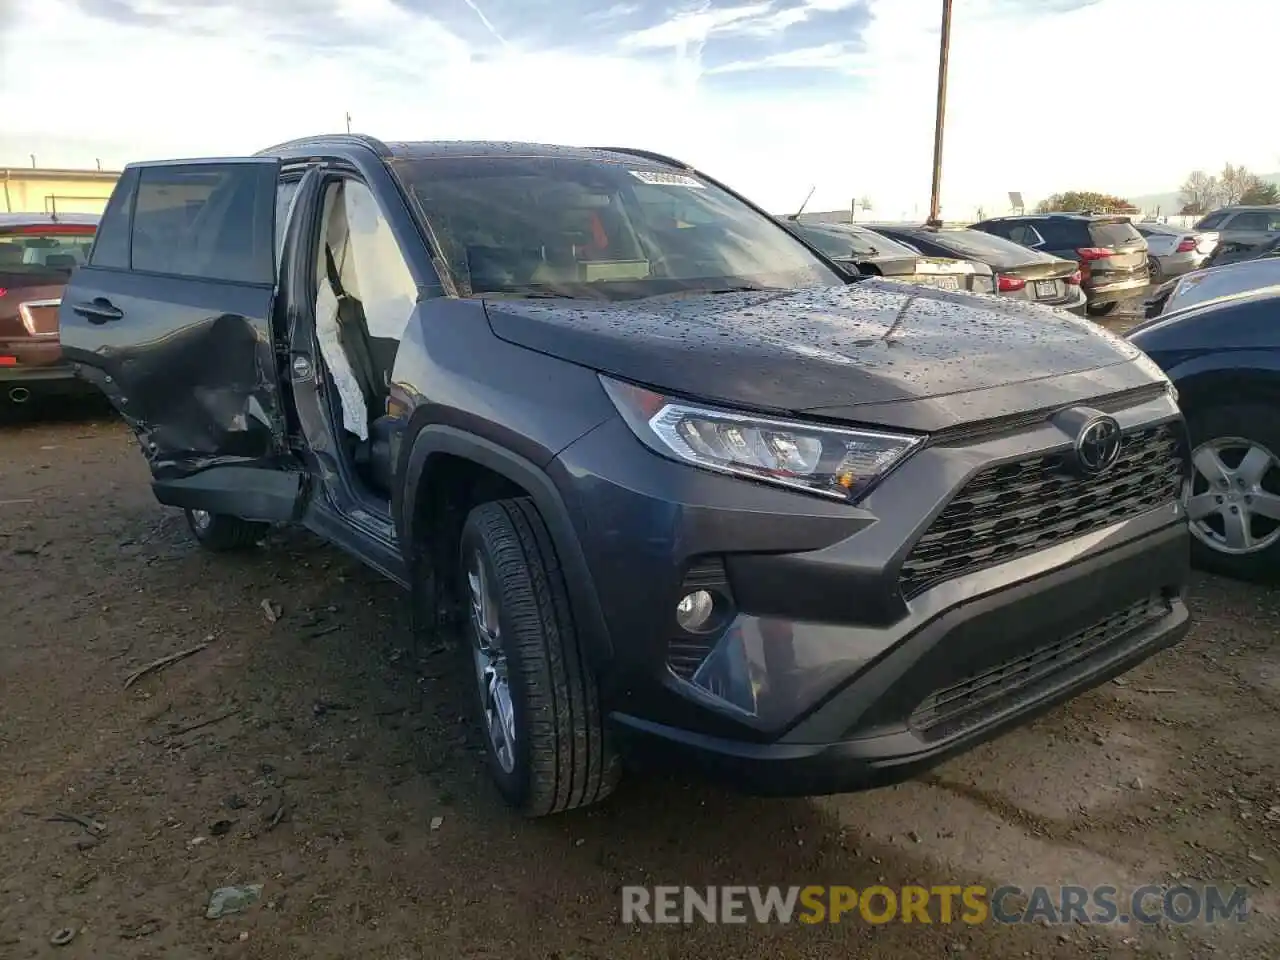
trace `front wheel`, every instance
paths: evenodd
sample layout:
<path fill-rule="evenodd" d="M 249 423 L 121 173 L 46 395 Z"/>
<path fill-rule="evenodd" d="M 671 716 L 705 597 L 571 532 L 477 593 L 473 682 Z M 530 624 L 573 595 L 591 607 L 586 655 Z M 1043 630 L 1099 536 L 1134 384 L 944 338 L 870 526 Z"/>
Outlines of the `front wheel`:
<path fill-rule="evenodd" d="M 1190 413 L 1188 418 L 1193 469 L 1184 494 L 1193 537 L 1192 552 L 1194 563 L 1204 569 L 1245 580 L 1271 579 L 1280 566 L 1280 439 L 1275 408 L 1252 404 L 1228 404 Z"/>
<path fill-rule="evenodd" d="M 464 660 L 474 686 L 474 700 L 491 773 L 506 802 L 527 815 L 537 817 L 592 804 L 610 795 L 619 780 L 620 762 L 606 734 L 596 682 L 572 620 L 565 580 L 547 528 L 532 501 L 522 498 L 485 503 L 472 510 L 465 521 L 460 544 L 461 589 L 470 609 Z"/>
<path fill-rule="evenodd" d="M 1118 305 L 1118 302 L 1109 302 L 1107 303 L 1089 303 L 1086 308 L 1089 315 L 1094 316 L 1107 316 L 1114 312 Z"/>
<path fill-rule="evenodd" d="M 213 513 L 204 510 L 186 509 L 185 514 L 188 525 L 193 535 L 202 547 L 217 552 L 239 550 L 254 546 L 268 532 L 269 524 L 260 522 L 248 521 L 229 515 Z"/>
<path fill-rule="evenodd" d="M 1152 257 L 1148 259 L 1149 283 L 1156 284 L 1162 281 L 1160 264 L 1157 258 Z"/>

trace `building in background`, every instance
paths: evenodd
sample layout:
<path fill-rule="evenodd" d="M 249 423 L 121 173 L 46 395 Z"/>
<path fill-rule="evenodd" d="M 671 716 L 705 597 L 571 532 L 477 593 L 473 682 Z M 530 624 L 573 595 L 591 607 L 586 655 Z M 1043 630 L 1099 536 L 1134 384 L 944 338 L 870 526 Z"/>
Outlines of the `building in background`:
<path fill-rule="evenodd" d="M 0 168 L 0 212 L 102 213 L 120 173 L 113 171 L 41 168 Z"/>

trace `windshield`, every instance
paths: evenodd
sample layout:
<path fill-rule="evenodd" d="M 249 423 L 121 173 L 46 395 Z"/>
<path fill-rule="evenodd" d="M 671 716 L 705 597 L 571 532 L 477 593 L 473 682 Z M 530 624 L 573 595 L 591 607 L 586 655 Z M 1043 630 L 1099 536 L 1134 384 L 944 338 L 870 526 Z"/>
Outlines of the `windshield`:
<path fill-rule="evenodd" d="M 90 225 L 52 224 L 36 224 L 10 228 L 0 228 L 0 273 L 8 275 L 46 275 L 62 279 L 67 278 L 75 267 L 86 262 L 94 237 L 94 227 Z"/>
<path fill-rule="evenodd" d="M 396 170 L 418 203 L 462 295 L 500 294 L 557 296 L 621 300 L 688 291 L 701 292 L 736 289 L 786 289 L 847 283 L 780 225 L 707 182 L 639 160 L 622 162 L 545 157 L 426 158 L 396 164 Z"/>
<path fill-rule="evenodd" d="M 798 227 L 807 240 L 832 259 L 847 259 L 851 257 L 917 257 L 918 252 L 889 238 L 864 229 L 848 226 L 822 226 L 800 223 Z"/>

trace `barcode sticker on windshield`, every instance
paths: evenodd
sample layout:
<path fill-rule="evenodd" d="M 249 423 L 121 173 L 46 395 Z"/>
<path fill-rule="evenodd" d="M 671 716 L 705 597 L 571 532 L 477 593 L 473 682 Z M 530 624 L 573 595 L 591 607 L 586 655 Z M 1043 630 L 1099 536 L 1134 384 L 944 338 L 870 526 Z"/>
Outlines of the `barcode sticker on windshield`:
<path fill-rule="evenodd" d="M 631 170 L 630 174 L 645 184 L 661 186 L 675 186 L 699 189 L 705 189 L 704 185 L 694 177 L 682 174 L 640 170 Z"/>

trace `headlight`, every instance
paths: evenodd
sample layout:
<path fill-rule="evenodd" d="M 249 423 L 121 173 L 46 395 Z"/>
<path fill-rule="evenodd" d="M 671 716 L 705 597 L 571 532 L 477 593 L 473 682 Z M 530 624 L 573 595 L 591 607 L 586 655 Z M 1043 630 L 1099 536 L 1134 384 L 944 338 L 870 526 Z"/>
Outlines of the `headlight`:
<path fill-rule="evenodd" d="M 858 500 L 923 441 L 921 437 L 784 420 L 702 406 L 602 376 L 601 383 L 630 428 L 643 443 L 663 456 L 715 471 L 761 480 L 850 502 Z"/>

